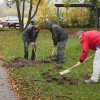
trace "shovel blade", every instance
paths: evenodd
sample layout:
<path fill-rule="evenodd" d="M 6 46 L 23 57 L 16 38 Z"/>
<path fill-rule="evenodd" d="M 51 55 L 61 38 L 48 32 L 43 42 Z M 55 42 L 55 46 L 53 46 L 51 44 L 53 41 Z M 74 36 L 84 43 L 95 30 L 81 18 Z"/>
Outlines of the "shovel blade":
<path fill-rule="evenodd" d="M 70 70 L 66 70 L 58 73 L 61 75 L 63 75 L 70 72 Z"/>

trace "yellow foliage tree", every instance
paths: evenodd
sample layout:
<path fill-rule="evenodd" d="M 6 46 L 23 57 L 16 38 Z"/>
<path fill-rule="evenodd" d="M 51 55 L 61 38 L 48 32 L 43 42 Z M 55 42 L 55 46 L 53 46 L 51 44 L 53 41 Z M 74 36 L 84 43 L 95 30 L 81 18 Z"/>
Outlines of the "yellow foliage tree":
<path fill-rule="evenodd" d="M 48 19 L 52 21 L 56 20 L 56 10 L 54 6 L 54 4 L 49 5 L 47 0 L 43 0 L 41 6 L 40 4 L 39 9 L 37 15 L 37 19 L 39 20 L 39 24 L 44 25 L 45 25 L 45 20 Z M 53 6 L 52 7 L 52 5 L 53 5 Z"/>
<path fill-rule="evenodd" d="M 67 12 L 63 12 L 64 14 L 63 15 L 65 19 L 65 20 L 67 23 L 68 25 L 68 23 L 71 24 L 77 24 L 82 25 L 90 23 L 89 22 L 90 15 L 89 17 L 90 14 L 89 9 L 85 8 L 69 8 L 65 11 Z"/>

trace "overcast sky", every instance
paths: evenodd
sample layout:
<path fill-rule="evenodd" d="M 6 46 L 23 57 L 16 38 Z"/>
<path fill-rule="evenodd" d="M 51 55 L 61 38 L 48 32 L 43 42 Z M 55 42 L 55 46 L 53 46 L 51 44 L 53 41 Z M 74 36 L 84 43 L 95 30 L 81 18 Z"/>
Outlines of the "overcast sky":
<path fill-rule="evenodd" d="M 2 4 L 4 0 L 0 0 L 0 4 Z"/>
<path fill-rule="evenodd" d="M 12 8 L 8 8 L 6 4 L 6 0 L 0 0 L 0 17 L 11 16 L 17 16 L 17 14 L 16 5 L 15 7 L 14 4 Z M 29 9 L 29 5 L 30 4 L 26 3 L 25 11 L 25 15 L 27 15 Z M 58 2 L 61 3 L 61 0 L 50 0 L 52 1 L 56 1 L 58 4 Z"/>
<path fill-rule="evenodd" d="M 17 13 L 16 6 L 12 5 L 14 6 L 12 8 L 8 8 L 6 5 L 6 0 L 0 0 L 0 17 L 3 17 L 11 15 L 16 15 L 17 17 Z M 29 5 L 30 4 L 26 3 L 25 12 L 25 16 L 26 16 L 29 10 Z M 54 3 L 62 3 L 62 0 L 51 0 L 51 2 L 54 1 Z M 79 1 L 83 1 L 85 0 L 81 0 Z"/>
<path fill-rule="evenodd" d="M 0 17 L 11 16 L 17 16 L 17 12 L 15 4 L 12 6 L 14 7 L 8 8 L 6 4 L 6 0 L 0 0 Z M 29 5 L 30 4 L 26 3 L 25 12 L 25 16 L 26 16 L 29 10 Z"/>
<path fill-rule="evenodd" d="M 6 6 L 6 2 L 5 1 L 7 0 L 0 0 L 0 17 L 4 17 L 10 15 L 16 15 L 16 9 L 9 8 Z"/>

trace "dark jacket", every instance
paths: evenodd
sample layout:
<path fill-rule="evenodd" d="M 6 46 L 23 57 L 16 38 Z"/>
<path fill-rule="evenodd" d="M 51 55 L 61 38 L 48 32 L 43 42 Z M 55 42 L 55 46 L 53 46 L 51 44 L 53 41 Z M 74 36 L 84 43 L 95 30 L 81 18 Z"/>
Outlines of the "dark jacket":
<path fill-rule="evenodd" d="M 67 31 L 66 33 L 63 28 L 61 26 L 53 24 L 50 22 L 46 23 L 48 24 L 48 27 L 51 32 L 53 41 L 55 46 L 56 44 L 57 46 L 57 43 L 68 39 Z"/>
<path fill-rule="evenodd" d="M 36 42 L 37 37 L 39 32 L 34 32 L 35 28 L 35 26 L 31 25 L 29 26 L 24 30 L 22 34 L 23 36 L 24 41 L 29 42 Z"/>

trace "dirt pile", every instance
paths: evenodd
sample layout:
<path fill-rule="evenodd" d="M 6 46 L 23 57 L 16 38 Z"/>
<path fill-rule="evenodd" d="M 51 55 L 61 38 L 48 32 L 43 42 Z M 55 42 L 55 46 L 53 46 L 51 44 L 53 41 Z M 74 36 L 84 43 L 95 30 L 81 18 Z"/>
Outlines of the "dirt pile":
<path fill-rule="evenodd" d="M 5 66 L 8 67 L 16 67 L 14 68 L 21 67 L 32 67 L 38 64 L 41 64 L 52 63 L 48 60 L 36 60 L 34 61 L 22 58 L 23 57 L 17 57 L 15 58 L 10 61 L 5 61 Z"/>
<path fill-rule="evenodd" d="M 28 67 L 29 66 L 30 67 L 34 65 L 33 61 L 29 60 L 19 57 L 15 58 L 10 61 L 6 61 L 5 63 L 5 67 L 16 67 L 14 68 L 21 67 Z"/>

